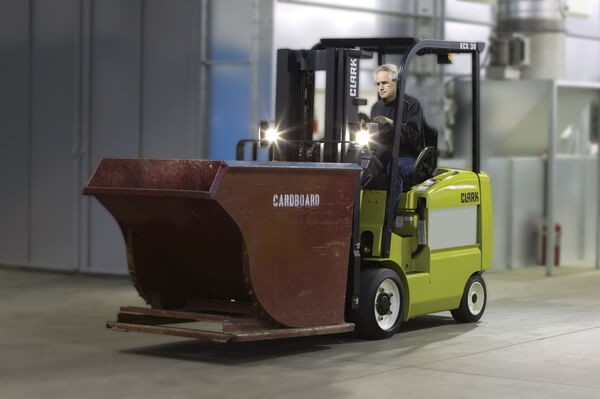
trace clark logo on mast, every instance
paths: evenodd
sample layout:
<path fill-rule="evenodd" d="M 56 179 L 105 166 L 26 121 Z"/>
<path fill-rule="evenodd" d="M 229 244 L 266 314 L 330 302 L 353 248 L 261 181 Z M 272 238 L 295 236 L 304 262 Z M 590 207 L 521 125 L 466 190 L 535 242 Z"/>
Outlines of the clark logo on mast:
<path fill-rule="evenodd" d="M 352 98 L 357 96 L 358 81 L 358 58 L 350 58 L 349 69 L 349 94 Z"/>

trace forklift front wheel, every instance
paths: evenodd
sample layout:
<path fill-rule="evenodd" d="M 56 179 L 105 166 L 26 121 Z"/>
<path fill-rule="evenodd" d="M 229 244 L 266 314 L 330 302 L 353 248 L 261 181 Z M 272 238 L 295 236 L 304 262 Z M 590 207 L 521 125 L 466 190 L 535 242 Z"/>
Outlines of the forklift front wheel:
<path fill-rule="evenodd" d="M 398 328 L 402 320 L 403 310 L 404 306 L 403 299 L 403 286 L 397 274 L 391 270 L 383 268 L 377 268 L 375 269 L 365 269 L 361 273 L 360 301 L 356 316 L 357 332 L 360 337 L 370 339 L 382 339 L 391 337 Z"/>
<path fill-rule="evenodd" d="M 465 287 L 459 308 L 451 311 L 452 316 L 456 321 L 464 323 L 469 322 L 477 322 L 482 316 L 485 309 L 487 298 L 487 294 L 485 282 L 481 276 L 476 274 L 469 278 Z"/>

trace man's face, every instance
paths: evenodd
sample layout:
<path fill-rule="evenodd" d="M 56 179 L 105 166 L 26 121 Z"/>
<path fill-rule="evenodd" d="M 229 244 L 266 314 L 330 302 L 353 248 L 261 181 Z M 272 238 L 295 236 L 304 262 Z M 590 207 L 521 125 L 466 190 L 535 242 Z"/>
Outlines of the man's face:
<path fill-rule="evenodd" d="M 396 97 L 396 89 L 397 91 L 396 81 L 391 81 L 389 78 L 389 72 L 385 71 L 378 71 L 376 74 L 376 83 L 379 96 L 386 102 L 394 101 Z"/>

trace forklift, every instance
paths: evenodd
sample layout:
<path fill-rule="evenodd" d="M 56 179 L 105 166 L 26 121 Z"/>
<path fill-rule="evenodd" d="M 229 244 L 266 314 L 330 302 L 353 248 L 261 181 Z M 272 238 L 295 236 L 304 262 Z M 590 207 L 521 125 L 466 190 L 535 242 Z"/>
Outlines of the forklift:
<path fill-rule="evenodd" d="M 362 38 L 354 39 L 323 39 L 310 50 L 278 49 L 275 122 L 261 122 L 259 137 L 238 142 L 235 161 L 183 160 L 103 159 L 83 192 L 96 197 L 118 221 L 126 243 L 129 272 L 134 286 L 150 307 L 122 307 L 116 319 L 106 325 L 116 330 L 156 333 L 227 342 L 260 340 L 355 331 L 359 336 L 368 339 L 390 338 L 407 319 L 448 310 L 458 322 L 478 322 L 486 309 L 487 293 L 482 273 L 491 267 L 493 234 L 491 186 L 487 175 L 480 170 L 479 59 L 484 43 L 390 38 Z M 388 54 L 401 55 L 397 85 L 397 121 L 405 121 L 403 106 L 409 65 L 415 57 L 432 56 L 440 63 L 449 63 L 455 53 L 471 54 L 472 78 L 472 168 L 468 170 L 437 166 L 437 137 L 432 133 L 418 157 L 401 193 L 396 192 L 397 167 L 384 172 L 374 150 L 381 130 L 392 129 L 391 166 L 398 163 L 402 122 L 387 126 L 359 117 L 359 106 L 367 103 L 359 97 L 360 60 L 377 56 L 380 65 Z M 326 71 L 324 138 L 313 140 L 315 71 Z"/>

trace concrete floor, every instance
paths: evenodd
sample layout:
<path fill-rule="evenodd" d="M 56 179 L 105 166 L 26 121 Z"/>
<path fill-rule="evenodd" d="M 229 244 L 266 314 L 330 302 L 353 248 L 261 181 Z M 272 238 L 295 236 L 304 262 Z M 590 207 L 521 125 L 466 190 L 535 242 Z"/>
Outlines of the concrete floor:
<path fill-rule="evenodd" d="M 119 305 L 142 305 L 130 282 L 124 279 L 0 269 L 0 398 L 213 398 L 266 398 L 354 398 L 377 397 L 428 398 L 600 398 L 600 273 L 590 263 L 560 267 L 558 276 L 546 277 L 541 267 L 485 273 L 490 300 L 485 315 L 479 324 L 455 324 L 448 312 L 419 318 L 405 324 L 392 339 L 381 341 L 362 341 L 343 335 L 305 338 L 257 343 L 223 344 L 147 334 L 115 332 L 104 328 L 105 320 L 113 320 Z"/>

